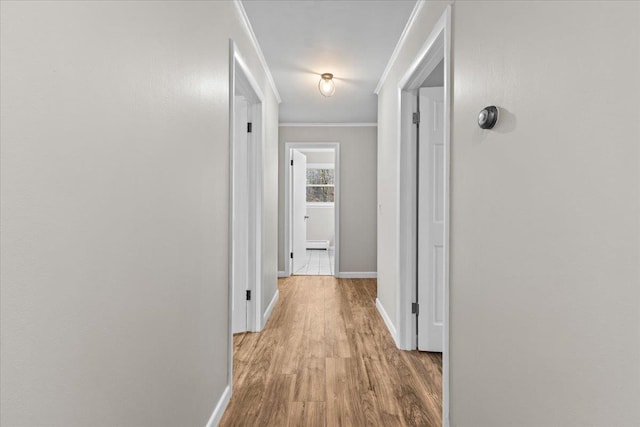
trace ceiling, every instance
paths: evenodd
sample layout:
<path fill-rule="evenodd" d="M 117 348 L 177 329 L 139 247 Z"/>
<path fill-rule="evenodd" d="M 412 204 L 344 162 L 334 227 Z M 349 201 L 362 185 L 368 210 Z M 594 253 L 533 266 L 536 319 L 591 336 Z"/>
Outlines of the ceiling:
<path fill-rule="evenodd" d="M 353 1 L 321 0 L 242 0 L 243 5 L 282 99 L 280 106 L 280 123 L 371 123 L 377 121 L 377 97 L 374 90 L 399 39 L 415 5 L 415 0 L 357 0 Z M 336 87 L 335 94 L 329 98 L 322 97 L 317 86 L 323 72 L 333 73 Z"/>

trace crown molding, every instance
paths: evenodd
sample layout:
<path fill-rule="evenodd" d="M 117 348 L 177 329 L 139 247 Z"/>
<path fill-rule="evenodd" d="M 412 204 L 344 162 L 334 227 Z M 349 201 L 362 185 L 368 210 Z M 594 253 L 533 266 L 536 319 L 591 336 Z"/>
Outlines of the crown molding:
<path fill-rule="evenodd" d="M 271 87 L 279 105 L 282 101 L 280 95 L 270 70 L 251 25 L 241 0 L 234 0 L 234 3 L 239 13 L 247 31 L 252 44 L 256 52 Z"/>
<path fill-rule="evenodd" d="M 378 95 L 391 69 L 395 63 L 400 52 L 406 41 L 408 34 L 415 22 L 417 16 L 424 5 L 424 0 L 418 0 L 413 10 L 390 58 L 374 91 L 374 94 Z"/>
<path fill-rule="evenodd" d="M 279 127 L 377 127 L 377 122 L 354 122 L 352 123 L 279 123 Z"/>

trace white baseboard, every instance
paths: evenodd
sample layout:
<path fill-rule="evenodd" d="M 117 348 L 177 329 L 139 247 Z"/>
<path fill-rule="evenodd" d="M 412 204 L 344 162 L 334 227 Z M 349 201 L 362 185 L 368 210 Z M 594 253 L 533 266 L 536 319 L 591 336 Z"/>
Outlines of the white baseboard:
<path fill-rule="evenodd" d="M 265 311 L 263 316 L 262 323 L 262 327 L 264 328 L 276 304 L 279 297 L 279 290 L 276 289 L 276 291 L 271 301 Z"/>
<path fill-rule="evenodd" d="M 352 279 L 355 278 L 377 278 L 377 272 L 340 272 L 335 276 L 338 278 Z"/>
<path fill-rule="evenodd" d="M 376 307 L 378 311 L 383 319 L 396 345 L 396 347 L 400 348 L 398 344 L 397 331 L 386 311 L 382 305 L 382 304 L 378 298 L 376 298 Z"/>
<path fill-rule="evenodd" d="M 289 275 L 287 275 L 285 271 L 278 271 L 278 278 L 282 278 L 289 277 Z"/>
<path fill-rule="evenodd" d="M 231 397 L 231 386 L 227 385 L 220 398 L 209 420 L 206 425 L 206 427 L 217 427 L 227 407 Z"/>

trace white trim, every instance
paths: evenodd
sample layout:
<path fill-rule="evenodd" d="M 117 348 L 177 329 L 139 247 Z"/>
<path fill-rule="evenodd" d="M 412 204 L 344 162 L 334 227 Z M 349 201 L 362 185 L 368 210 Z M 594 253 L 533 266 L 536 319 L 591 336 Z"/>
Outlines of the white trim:
<path fill-rule="evenodd" d="M 445 74 L 450 68 L 450 53 L 445 51 L 445 33 L 450 6 L 448 6 L 404 73 L 397 86 L 398 107 L 397 114 L 398 131 L 397 138 L 400 143 L 400 154 L 397 159 L 398 178 L 397 183 L 397 194 L 398 198 L 397 209 L 398 227 L 396 235 L 398 249 L 396 262 L 399 267 L 397 281 L 399 289 L 397 295 L 396 306 L 399 347 L 404 350 L 412 350 L 416 348 L 415 315 L 410 312 L 411 303 L 416 301 L 416 289 L 415 274 L 417 270 L 415 241 L 416 232 L 415 223 L 418 218 L 406 211 L 418 211 L 415 199 L 416 179 L 415 174 L 416 170 L 413 165 L 404 164 L 403 161 L 415 161 L 415 144 L 407 139 L 415 137 L 414 127 L 410 120 L 410 115 L 403 112 L 408 106 L 407 98 L 409 92 L 416 91 L 426 76 L 425 69 L 433 68 L 441 59 L 434 60 L 433 56 L 437 54 L 445 57 Z M 445 75 L 445 108 L 449 108 L 450 99 L 446 89 L 450 81 Z M 445 130 L 445 151 L 449 149 L 448 130 Z M 450 110 L 446 110 L 445 121 L 449 119 Z M 413 151 L 405 153 L 409 146 Z M 414 222 L 406 224 L 409 219 Z M 450 161 L 447 154 L 446 162 Z M 448 215 L 447 209 L 444 215 Z M 445 243 L 447 236 L 445 232 Z"/>
<path fill-rule="evenodd" d="M 441 46 L 436 46 L 435 43 L 443 32 L 445 32 L 451 7 L 448 5 L 445 11 L 434 25 L 434 28 L 425 41 L 409 66 L 405 71 L 402 78 L 398 83 L 399 88 L 406 90 L 411 89 L 417 89 L 422 82 L 418 81 L 417 77 L 421 74 L 419 68 L 422 68 L 423 62 L 433 48 L 439 49 Z M 437 65 L 437 62 L 432 65 Z M 409 85 L 412 87 L 405 87 Z"/>
<path fill-rule="evenodd" d="M 376 307 L 378 311 L 386 325 L 393 339 L 398 347 L 398 342 L 396 329 L 381 302 L 377 297 L 376 300 Z"/>
<path fill-rule="evenodd" d="M 217 427 L 227 407 L 231 397 L 231 386 L 227 385 L 224 390 L 214 409 L 212 414 L 205 427 Z"/>
<path fill-rule="evenodd" d="M 335 165 L 334 182 L 335 180 L 334 205 L 334 243 L 335 247 L 333 272 L 339 272 L 339 244 L 340 228 L 339 223 L 340 201 L 340 144 L 337 142 L 285 142 L 284 159 L 282 164 L 284 168 L 285 184 L 284 191 L 285 199 L 284 222 L 284 252 L 283 254 L 285 262 L 285 277 L 292 275 L 292 262 L 290 257 L 291 249 L 291 225 L 290 220 L 291 192 L 290 177 L 291 149 L 317 149 L 321 148 L 334 150 Z"/>
<path fill-rule="evenodd" d="M 442 55 L 444 59 L 445 112 L 444 116 L 445 146 L 445 219 L 444 254 L 445 258 L 444 309 L 443 383 L 443 427 L 449 427 L 450 423 L 450 331 L 450 282 L 450 224 L 451 220 L 450 205 L 450 172 L 452 79 L 451 74 L 451 6 L 449 5 L 434 26 L 430 34 L 405 72 L 397 87 L 398 105 L 397 117 L 398 129 L 398 138 L 401 146 L 400 150 L 407 146 L 411 133 L 407 131 L 402 117 L 409 104 L 406 99 L 410 91 L 418 89 L 424 78 L 427 69 L 438 62 L 433 60 L 433 56 Z M 399 250 L 396 254 L 399 273 L 396 279 L 398 284 L 397 305 L 398 347 L 402 349 L 414 349 L 411 338 L 415 333 L 415 317 L 408 308 L 415 297 L 416 282 L 415 277 L 409 278 L 402 274 L 403 270 L 411 272 L 417 268 L 416 251 L 408 237 L 412 227 L 402 223 L 403 218 L 409 218 L 407 210 L 416 209 L 408 199 L 402 196 L 402 190 L 411 191 L 406 184 L 411 179 L 416 180 L 415 171 L 402 167 L 401 156 L 398 156 L 398 219 L 397 242 Z"/>
<path fill-rule="evenodd" d="M 229 184 L 228 209 L 229 215 L 228 234 L 228 335 L 227 390 L 223 396 L 223 404 L 221 412 L 217 416 L 218 406 L 214 412 L 210 421 L 211 425 L 216 425 L 229 399 L 233 385 L 233 293 L 234 289 L 233 278 L 234 252 L 233 241 L 234 219 L 234 171 L 235 105 L 236 85 L 239 81 L 241 90 L 250 96 L 252 104 L 248 108 L 255 126 L 253 150 L 249 153 L 253 168 L 253 174 L 250 180 L 250 189 L 253 196 L 249 202 L 250 240 L 254 247 L 254 251 L 249 260 L 249 287 L 255 296 L 249 303 L 247 309 L 248 318 L 247 329 L 257 331 L 262 330 L 261 313 L 262 283 L 263 277 L 262 270 L 263 256 L 262 252 L 263 212 L 264 197 L 263 166 L 264 160 L 262 156 L 266 122 L 264 118 L 265 112 L 263 94 L 259 89 L 255 79 L 240 54 L 234 41 L 229 39 L 229 138 L 228 142 L 229 156 Z"/>
<path fill-rule="evenodd" d="M 277 277 L 280 278 L 285 278 L 290 276 L 284 271 L 278 271 L 277 273 Z"/>
<path fill-rule="evenodd" d="M 307 202 L 306 205 L 309 208 L 334 208 L 334 203 L 332 202 Z"/>
<path fill-rule="evenodd" d="M 258 101 L 261 102 L 264 100 L 264 95 L 260 86 L 251 72 L 249 67 L 243 56 L 240 52 L 234 41 L 233 44 L 233 49 L 234 59 L 239 65 L 242 72 L 241 76 L 236 75 L 234 81 L 234 89 L 240 89 L 245 92 L 250 103 Z M 255 92 L 252 95 L 251 92 Z"/>
<path fill-rule="evenodd" d="M 263 225 L 264 191 L 264 158 L 263 154 L 264 150 L 266 130 L 266 124 L 264 119 L 264 104 L 261 102 L 249 106 L 250 116 L 255 128 L 250 141 L 254 147 L 249 149 L 250 158 L 252 170 L 250 170 L 250 179 L 253 186 L 253 190 L 250 195 L 254 196 L 250 201 L 249 211 L 254 213 L 253 217 L 249 216 L 252 223 L 249 232 L 253 231 L 253 243 L 250 235 L 250 245 L 252 242 L 255 246 L 252 252 L 254 267 L 254 274 L 251 278 L 253 283 L 250 287 L 253 291 L 255 301 L 253 314 L 249 316 L 249 320 L 253 319 L 255 324 L 253 328 L 255 332 L 261 331 L 263 326 L 261 319 L 263 280 L 263 262 L 264 256 L 262 247 Z"/>
<path fill-rule="evenodd" d="M 400 141 L 397 162 L 398 177 L 397 186 L 397 205 L 398 231 L 396 235 L 397 248 L 396 261 L 398 266 L 396 283 L 398 287 L 396 302 L 396 316 L 399 348 L 406 350 L 415 350 L 417 346 L 417 338 L 415 329 L 410 326 L 415 323 L 415 316 L 411 312 L 411 303 L 417 300 L 416 285 L 415 281 L 417 268 L 416 258 L 417 236 L 416 224 L 417 220 L 417 205 L 416 201 L 417 181 L 417 170 L 416 153 L 417 131 L 416 127 L 412 122 L 412 116 L 405 111 L 417 111 L 418 102 L 417 97 L 417 90 L 410 91 L 405 94 L 399 87 L 397 96 L 400 107 L 397 112 L 397 120 L 400 125 L 398 140 Z"/>
<path fill-rule="evenodd" d="M 241 19 L 249 36 L 251 42 L 255 50 L 271 87 L 279 105 L 282 101 L 280 95 L 272 75 L 257 39 L 243 5 L 240 0 L 234 0 L 234 3 L 241 17 Z"/>
<path fill-rule="evenodd" d="M 230 38 L 230 66 L 229 113 L 230 205 L 229 232 L 230 240 L 229 273 L 230 299 L 233 295 L 233 244 L 232 240 L 235 216 L 233 211 L 234 201 L 234 186 L 233 181 L 234 171 L 233 146 L 235 138 L 235 101 L 236 89 L 240 89 L 249 101 L 249 114 L 256 130 L 252 133 L 253 142 L 250 146 L 249 159 L 251 165 L 249 181 L 250 198 L 249 203 L 249 247 L 254 249 L 249 258 L 249 288 L 255 297 L 248 303 L 247 312 L 247 330 L 257 332 L 262 329 L 262 262 L 263 258 L 262 249 L 262 214 L 264 202 L 263 187 L 263 152 L 265 129 L 265 119 L 264 96 L 238 48 L 234 41 Z"/>
<path fill-rule="evenodd" d="M 407 22 L 392 54 L 384 70 L 374 91 L 374 94 L 378 95 L 388 76 L 396 60 L 406 41 L 409 32 L 414 24 L 418 14 L 424 5 L 425 1 L 423 0 L 418 0 Z"/>
<path fill-rule="evenodd" d="M 307 163 L 307 169 L 335 169 L 335 164 L 333 163 Z M 308 150 L 299 150 L 303 152 L 312 152 L 314 151 Z"/>
<path fill-rule="evenodd" d="M 405 265 L 404 269 L 400 268 L 397 280 L 399 287 L 397 303 L 397 323 L 400 348 L 407 350 L 415 348 L 415 317 L 408 308 L 411 302 L 415 302 L 415 276 L 404 277 L 403 272 L 415 273 L 417 267 L 415 258 L 416 254 L 413 240 L 409 241 L 408 236 L 416 235 L 415 224 L 404 228 L 401 221 L 405 216 L 406 210 L 417 210 L 417 205 L 411 204 L 401 196 L 408 191 L 412 194 L 408 199 L 415 198 L 415 184 L 409 185 L 411 181 L 416 179 L 415 175 L 415 168 L 405 167 L 400 156 L 398 156 L 398 168 L 397 193 L 399 198 L 397 215 L 399 219 L 397 232 L 398 256 L 398 265 Z M 398 137 L 402 149 L 412 142 L 407 142 L 407 138 L 414 137 L 415 133 L 407 132 L 407 119 L 409 115 L 402 117 L 404 110 L 407 106 L 405 93 L 416 90 L 422 82 L 416 77 L 423 74 L 424 68 L 433 66 L 430 54 L 437 52 L 445 56 L 445 74 L 449 67 L 450 55 L 444 51 L 443 47 L 445 42 L 443 35 L 450 7 L 449 5 L 438 21 L 399 82 L 397 88 L 399 108 L 397 112 L 398 128 Z M 450 98 L 445 85 L 445 108 L 450 105 Z M 449 131 L 445 130 L 445 152 L 449 143 L 448 137 Z M 416 153 L 410 153 L 407 158 L 414 159 Z M 447 110 L 445 120 L 447 120 L 451 110 Z M 450 80 L 445 75 L 445 83 L 449 84 Z M 401 253 L 402 248 L 406 249 L 406 253 Z"/>
<path fill-rule="evenodd" d="M 279 298 L 279 291 L 277 288 L 271 301 L 267 307 L 262 317 L 262 323 L 263 327 L 265 326 L 277 302 Z"/>
<path fill-rule="evenodd" d="M 447 246 L 445 254 L 444 281 L 444 306 L 443 369 L 443 427 L 450 427 L 450 303 L 450 292 L 451 236 L 450 232 L 451 221 L 451 140 L 453 83 L 451 66 L 452 62 L 452 17 L 451 6 L 448 6 L 445 12 L 444 34 L 445 38 L 444 45 L 444 66 L 445 110 L 444 118 L 445 142 L 445 191 L 444 216 L 449 220 L 445 222 L 444 241 Z"/>
<path fill-rule="evenodd" d="M 376 127 L 378 126 L 377 122 L 363 122 L 341 123 L 319 123 L 279 123 L 279 127 Z"/>
<path fill-rule="evenodd" d="M 318 153 L 319 152 L 323 152 L 325 153 L 333 151 L 331 150 L 333 149 L 319 148 L 315 148 L 311 149 L 305 149 L 300 151 L 304 151 L 305 153 L 312 152 Z"/>
<path fill-rule="evenodd" d="M 373 271 L 375 272 L 340 272 L 336 274 L 337 279 L 338 278 L 348 279 L 367 278 L 377 278 L 377 272 Z"/>
<path fill-rule="evenodd" d="M 228 339 L 227 385 L 227 389 L 232 389 L 233 377 L 233 294 L 234 290 L 233 283 L 233 224 L 233 219 L 234 215 L 233 210 L 233 166 L 234 160 L 233 156 L 234 126 L 235 102 L 235 43 L 230 39 L 229 46 L 229 138 L 228 144 L 229 178 L 228 211 L 229 219 L 228 242 L 227 246 L 228 252 Z M 217 405 L 214 411 L 208 426 L 211 425 L 212 419 L 216 426 L 220 419 L 214 416 L 219 405 Z"/>

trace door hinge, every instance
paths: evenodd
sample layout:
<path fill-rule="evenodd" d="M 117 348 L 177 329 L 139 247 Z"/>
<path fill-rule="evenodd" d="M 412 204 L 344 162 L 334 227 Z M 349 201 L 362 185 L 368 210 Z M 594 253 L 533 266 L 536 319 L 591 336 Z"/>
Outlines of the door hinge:
<path fill-rule="evenodd" d="M 412 118 L 413 124 L 419 124 L 420 122 L 420 112 L 414 112 Z"/>
<path fill-rule="evenodd" d="M 411 309 L 413 314 L 419 315 L 419 304 L 417 303 L 412 303 Z"/>
<path fill-rule="evenodd" d="M 247 124 L 247 131 L 248 133 L 252 133 L 252 124 L 253 123 L 249 122 Z"/>
<path fill-rule="evenodd" d="M 294 163 L 292 159 L 290 162 L 290 163 L 292 167 Z"/>
<path fill-rule="evenodd" d="M 246 290 L 246 300 L 249 301 L 251 300 L 251 290 Z"/>
<path fill-rule="evenodd" d="M 293 252 L 290 253 L 290 258 L 293 259 L 294 255 L 293 257 Z"/>

